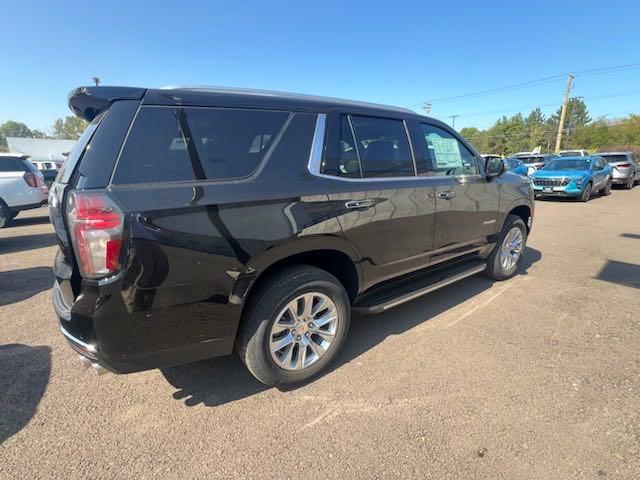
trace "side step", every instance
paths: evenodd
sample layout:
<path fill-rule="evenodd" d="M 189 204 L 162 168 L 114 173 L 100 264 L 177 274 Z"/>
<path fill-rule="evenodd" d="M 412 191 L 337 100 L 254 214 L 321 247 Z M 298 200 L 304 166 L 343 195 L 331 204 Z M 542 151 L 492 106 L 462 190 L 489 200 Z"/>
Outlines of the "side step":
<path fill-rule="evenodd" d="M 371 292 L 365 294 L 357 300 L 352 309 L 353 313 L 380 313 L 394 307 L 481 272 L 487 268 L 486 261 L 476 260 L 452 267 L 443 268 L 420 274 L 413 274 L 409 277 L 404 278 L 382 287 L 374 287 Z"/>

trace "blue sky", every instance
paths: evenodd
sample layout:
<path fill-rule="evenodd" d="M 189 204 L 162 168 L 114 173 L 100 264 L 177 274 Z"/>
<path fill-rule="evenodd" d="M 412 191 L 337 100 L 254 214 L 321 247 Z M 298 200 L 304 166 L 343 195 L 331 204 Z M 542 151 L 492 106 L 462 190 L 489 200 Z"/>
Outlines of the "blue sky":
<path fill-rule="evenodd" d="M 418 107 L 424 101 L 500 87 L 568 72 L 640 62 L 640 1 L 603 1 L 433 2 L 320 1 L 146 2 L 39 2 L 2 0 L 0 38 L 3 49 L 0 83 L 0 123 L 10 118 L 27 123 L 30 127 L 48 130 L 56 117 L 70 114 L 65 99 L 71 88 L 88 83 L 97 74 L 105 84 L 153 87 L 172 85 L 222 85 L 291 91 Z M 488 127 L 503 113 L 510 115 L 542 104 L 544 113 L 552 113 L 561 102 L 565 79 L 561 77 L 532 87 L 450 102 L 434 102 L 431 115 L 449 122 L 449 116 L 457 114 L 456 127 Z M 571 95 L 584 97 L 593 115 L 615 117 L 640 111 L 640 67 L 611 73 L 578 76 Z"/>

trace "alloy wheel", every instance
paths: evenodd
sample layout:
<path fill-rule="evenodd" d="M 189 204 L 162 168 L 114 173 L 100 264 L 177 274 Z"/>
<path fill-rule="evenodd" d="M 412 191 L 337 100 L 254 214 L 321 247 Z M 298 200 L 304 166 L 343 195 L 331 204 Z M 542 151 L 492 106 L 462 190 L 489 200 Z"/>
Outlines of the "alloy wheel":
<path fill-rule="evenodd" d="M 314 364 L 324 356 L 334 341 L 339 321 L 338 310 L 334 302 L 325 294 L 318 292 L 309 292 L 300 295 L 289 302 L 278 314 L 270 332 L 268 342 L 271 356 L 278 366 L 286 370 L 301 370 Z"/>
<path fill-rule="evenodd" d="M 504 272 L 509 272 L 516 266 L 522 253 L 523 243 L 523 234 L 520 228 L 514 226 L 505 236 L 501 246 L 500 257 L 501 266 Z"/>

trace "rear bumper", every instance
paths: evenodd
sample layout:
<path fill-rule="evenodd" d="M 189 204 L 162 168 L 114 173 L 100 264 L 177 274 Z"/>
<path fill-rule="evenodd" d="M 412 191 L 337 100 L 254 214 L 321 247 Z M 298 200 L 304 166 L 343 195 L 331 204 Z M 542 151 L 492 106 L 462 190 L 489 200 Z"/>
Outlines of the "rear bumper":
<path fill-rule="evenodd" d="M 235 328 L 232 335 L 207 338 L 206 331 L 193 332 L 187 313 L 177 308 L 162 312 L 128 312 L 120 306 L 122 296 L 117 294 L 118 283 L 101 287 L 84 288 L 82 293 L 74 300 L 70 300 L 73 295 L 67 281 L 58 278 L 54 283 L 52 303 L 59 320 L 60 330 L 73 350 L 98 370 L 102 368 L 112 372 L 122 374 L 172 366 L 229 354 L 233 351 L 235 339 Z M 179 331 L 182 324 L 186 332 Z"/>

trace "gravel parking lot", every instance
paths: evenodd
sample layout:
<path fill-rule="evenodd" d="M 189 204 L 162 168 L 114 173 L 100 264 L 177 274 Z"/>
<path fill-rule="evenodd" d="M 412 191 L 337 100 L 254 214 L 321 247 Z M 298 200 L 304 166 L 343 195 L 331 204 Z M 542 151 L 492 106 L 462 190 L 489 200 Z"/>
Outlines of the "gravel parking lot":
<path fill-rule="evenodd" d="M 50 303 L 51 269 L 56 242 L 44 208 L 21 214 L 12 227 L 0 230 L 0 479 L 149 478 L 487 478 L 640 478 L 640 187 L 583 204 L 570 201 L 537 201 L 535 222 L 520 276 L 499 284 L 480 277 L 471 278 L 381 315 L 355 317 L 346 347 L 330 372 L 309 385 L 289 391 L 265 388 L 252 379 L 235 356 L 126 376 L 98 376 L 83 368 L 60 334 Z"/>

